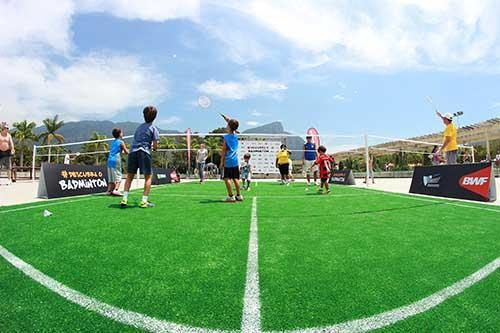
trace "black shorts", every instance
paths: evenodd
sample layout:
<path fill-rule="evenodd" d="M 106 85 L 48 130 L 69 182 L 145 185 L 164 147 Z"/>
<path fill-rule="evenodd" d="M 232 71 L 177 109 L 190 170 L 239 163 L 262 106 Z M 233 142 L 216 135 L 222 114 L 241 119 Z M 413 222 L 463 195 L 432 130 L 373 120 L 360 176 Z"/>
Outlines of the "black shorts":
<path fill-rule="evenodd" d="M 279 169 L 281 176 L 288 176 L 289 174 L 289 164 L 287 163 L 285 164 L 281 164 L 279 165 Z"/>
<path fill-rule="evenodd" d="M 136 173 L 138 168 L 141 174 L 146 175 L 152 175 L 152 159 L 151 155 L 141 150 L 139 150 L 130 153 L 128 157 L 127 170 L 128 173 Z"/>
<path fill-rule="evenodd" d="M 239 179 L 240 177 L 240 173 L 238 165 L 237 167 L 225 167 L 224 170 L 224 179 Z"/>
<path fill-rule="evenodd" d="M 328 183 L 329 179 L 330 178 L 321 178 L 321 183 L 325 184 Z"/>

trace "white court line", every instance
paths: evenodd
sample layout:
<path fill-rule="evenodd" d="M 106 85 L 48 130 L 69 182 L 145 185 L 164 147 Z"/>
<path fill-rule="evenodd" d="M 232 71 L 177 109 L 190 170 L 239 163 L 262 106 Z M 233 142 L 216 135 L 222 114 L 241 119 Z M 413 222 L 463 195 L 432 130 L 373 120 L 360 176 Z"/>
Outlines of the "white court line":
<path fill-rule="evenodd" d="M 500 268 L 500 256 L 479 270 L 454 284 L 431 295 L 421 300 L 411 304 L 373 316 L 361 319 L 354 320 L 326 327 L 311 328 L 307 329 L 287 331 L 289 333 L 312 333 L 365 332 L 389 326 L 406 319 L 429 310 L 437 306 L 452 297 L 459 294 L 488 276 Z"/>
<path fill-rule="evenodd" d="M 212 333 L 223 332 L 227 333 L 227 331 L 223 331 L 192 327 L 173 323 L 151 317 L 135 312 L 121 309 L 102 302 L 90 297 L 70 288 L 46 275 L 16 256 L 0 245 L 0 255 L 16 268 L 32 279 L 65 299 L 78 305 L 84 308 L 121 323 L 152 332 L 195 333 Z"/>
<path fill-rule="evenodd" d="M 244 302 L 242 319 L 241 330 L 244 333 L 257 333 L 261 331 L 260 306 L 260 292 L 258 266 L 258 231 L 257 208 L 257 197 L 253 197 L 250 231 L 247 266 L 246 281 L 244 296 Z"/>
<path fill-rule="evenodd" d="M 381 191 L 379 192 L 385 195 L 403 198 L 417 200 L 425 202 L 440 203 L 447 205 L 449 205 L 466 208 L 476 209 L 498 213 L 500 213 L 500 209 L 495 209 L 486 207 L 474 206 L 462 204 L 456 202 L 452 202 L 446 201 L 446 198 L 442 198 L 430 199 L 422 198 L 418 196 L 410 195 L 399 194 L 388 192 Z"/>
<path fill-rule="evenodd" d="M 0 211 L 0 215 L 1 214 L 20 211 L 33 209 L 40 208 L 44 208 L 50 206 L 58 205 L 77 202 L 79 201 L 83 201 L 95 199 L 101 197 L 99 196 L 90 196 L 92 197 L 85 198 L 81 198 L 70 200 L 60 201 L 43 204 L 24 207 L 13 209 L 8 210 Z"/>

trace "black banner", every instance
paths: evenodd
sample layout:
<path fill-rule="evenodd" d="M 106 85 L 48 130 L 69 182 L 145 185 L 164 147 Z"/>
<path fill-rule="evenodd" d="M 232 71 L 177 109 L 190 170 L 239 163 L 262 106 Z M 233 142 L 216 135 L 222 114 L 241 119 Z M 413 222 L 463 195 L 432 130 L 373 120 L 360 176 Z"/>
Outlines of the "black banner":
<path fill-rule="evenodd" d="M 89 194 L 101 193 L 106 192 L 108 187 L 107 178 L 107 168 L 103 166 L 69 165 L 63 164 L 54 164 L 44 163 L 42 165 L 38 190 L 38 197 L 50 199 L 55 198 Z"/>
<path fill-rule="evenodd" d="M 167 168 L 169 169 L 163 168 L 153 168 L 152 180 L 152 184 L 154 185 L 158 185 L 169 184 L 173 182 L 178 182 L 181 180 L 180 179 L 175 169 Z"/>
<path fill-rule="evenodd" d="M 355 179 L 352 170 L 348 169 L 345 169 L 341 170 L 334 170 L 330 178 L 330 183 L 334 184 L 347 185 L 355 185 Z"/>
<path fill-rule="evenodd" d="M 473 164 L 449 165 L 444 165 L 424 167 L 416 167 L 413 176 L 410 193 L 414 193 L 421 194 L 444 197 L 473 200 L 478 201 L 496 201 L 496 186 L 491 163 L 475 163 Z"/>

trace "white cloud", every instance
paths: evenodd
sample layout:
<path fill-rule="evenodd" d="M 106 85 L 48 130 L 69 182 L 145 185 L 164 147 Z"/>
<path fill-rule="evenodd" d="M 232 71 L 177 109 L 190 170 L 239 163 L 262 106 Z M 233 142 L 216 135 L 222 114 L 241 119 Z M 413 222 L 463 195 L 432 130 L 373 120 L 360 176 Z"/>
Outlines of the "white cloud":
<path fill-rule="evenodd" d="M 265 80 L 254 76 L 250 74 L 243 74 L 243 81 L 229 81 L 223 82 L 215 80 L 214 79 L 206 81 L 197 87 L 200 92 L 212 97 L 216 97 L 221 99 L 242 100 L 257 96 L 270 96 L 274 97 L 279 96 L 278 94 L 288 89 L 286 84 L 279 82 Z"/>
<path fill-rule="evenodd" d="M 339 81 L 338 84 L 340 88 L 345 89 L 347 88 L 347 86 L 343 81 Z"/>
<path fill-rule="evenodd" d="M 23 57 L 0 57 L 0 99 L 6 112 L 5 118 L 10 122 L 24 118 L 39 120 L 58 113 L 66 120 L 74 120 L 91 117 L 110 118 L 121 110 L 130 107 L 139 107 L 162 100 L 166 94 L 166 82 L 164 78 L 159 76 L 151 69 L 143 65 L 135 57 L 104 56 L 91 55 L 77 60 L 67 66 L 64 66 L 37 58 Z"/>
<path fill-rule="evenodd" d="M 466 67 L 470 69 L 487 69 L 493 67 L 500 69 L 500 49 L 499 44 L 500 22 L 497 18 L 500 8 L 500 2 L 495 0 L 462 1 L 458 0 L 427 1 L 413 0 L 383 0 L 359 3 L 348 1 L 308 0 L 284 1 L 251 0 L 238 2 L 238 6 L 233 7 L 255 18 L 261 25 L 283 37 L 312 59 L 308 63 L 315 63 L 319 55 L 331 58 L 335 66 L 374 69 L 434 68 L 446 70 L 455 70 Z"/>
<path fill-rule="evenodd" d="M 176 18 L 187 18 L 194 20 L 198 19 L 200 3 L 196 0 L 143 1 L 115 0 L 28 0 L 0 1 L 0 100 L 3 106 L 1 118 L 12 122 L 24 118 L 36 120 L 58 113 L 66 120 L 74 120 L 91 117 L 100 117 L 109 118 L 121 110 L 161 101 L 167 96 L 166 79 L 136 57 L 132 56 L 107 54 L 92 54 L 76 55 L 72 39 L 73 33 L 71 29 L 72 19 L 77 13 L 100 12 L 126 19 L 136 19 L 152 21 L 163 21 Z"/>
<path fill-rule="evenodd" d="M 333 97 L 335 100 L 345 100 L 345 97 L 343 95 L 337 94 Z"/>
<path fill-rule="evenodd" d="M 43 47 L 49 47 L 57 52 L 64 53 L 68 52 L 71 47 L 71 39 L 72 35 L 70 30 L 71 22 L 71 17 L 74 13 L 74 5 L 73 1 L 67 0 L 46 0 L 42 1 L 34 0 L 19 0 L 17 1 L 0 1 L 0 54 L 32 53 L 37 51 Z"/>
<path fill-rule="evenodd" d="M 246 124 L 250 126 L 256 126 L 260 124 L 259 122 L 255 121 L 247 121 Z"/>
<path fill-rule="evenodd" d="M 255 117 L 259 117 L 264 115 L 263 113 L 259 112 L 256 110 L 252 110 L 251 113 L 251 115 Z"/>
<path fill-rule="evenodd" d="M 143 0 L 139 1 L 127 0 L 76 0 L 78 10 L 85 12 L 104 12 L 120 18 L 129 19 L 135 19 L 160 22 L 177 18 L 188 18 L 196 21 L 199 17 L 200 5 L 200 0 L 168 0 L 164 1 L 152 0 Z"/>
<path fill-rule="evenodd" d="M 495 108 L 500 108 L 500 102 L 495 102 L 497 103 L 493 103 L 490 108 L 492 109 Z"/>
<path fill-rule="evenodd" d="M 158 124 L 170 125 L 178 123 L 182 121 L 183 120 L 179 117 L 175 116 L 172 116 L 165 118 L 157 120 Z"/>

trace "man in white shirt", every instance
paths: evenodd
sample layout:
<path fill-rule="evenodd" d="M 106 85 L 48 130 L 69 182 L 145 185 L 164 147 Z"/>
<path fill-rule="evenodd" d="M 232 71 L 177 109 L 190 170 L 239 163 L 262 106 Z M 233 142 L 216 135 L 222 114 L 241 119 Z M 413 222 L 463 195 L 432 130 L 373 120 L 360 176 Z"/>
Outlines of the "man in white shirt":
<path fill-rule="evenodd" d="M 203 183 L 205 179 L 204 175 L 204 171 L 207 157 L 208 157 L 208 152 L 206 148 L 205 149 L 205 144 L 201 144 L 200 147 L 197 152 L 196 159 L 197 166 L 200 180 L 200 183 Z"/>

